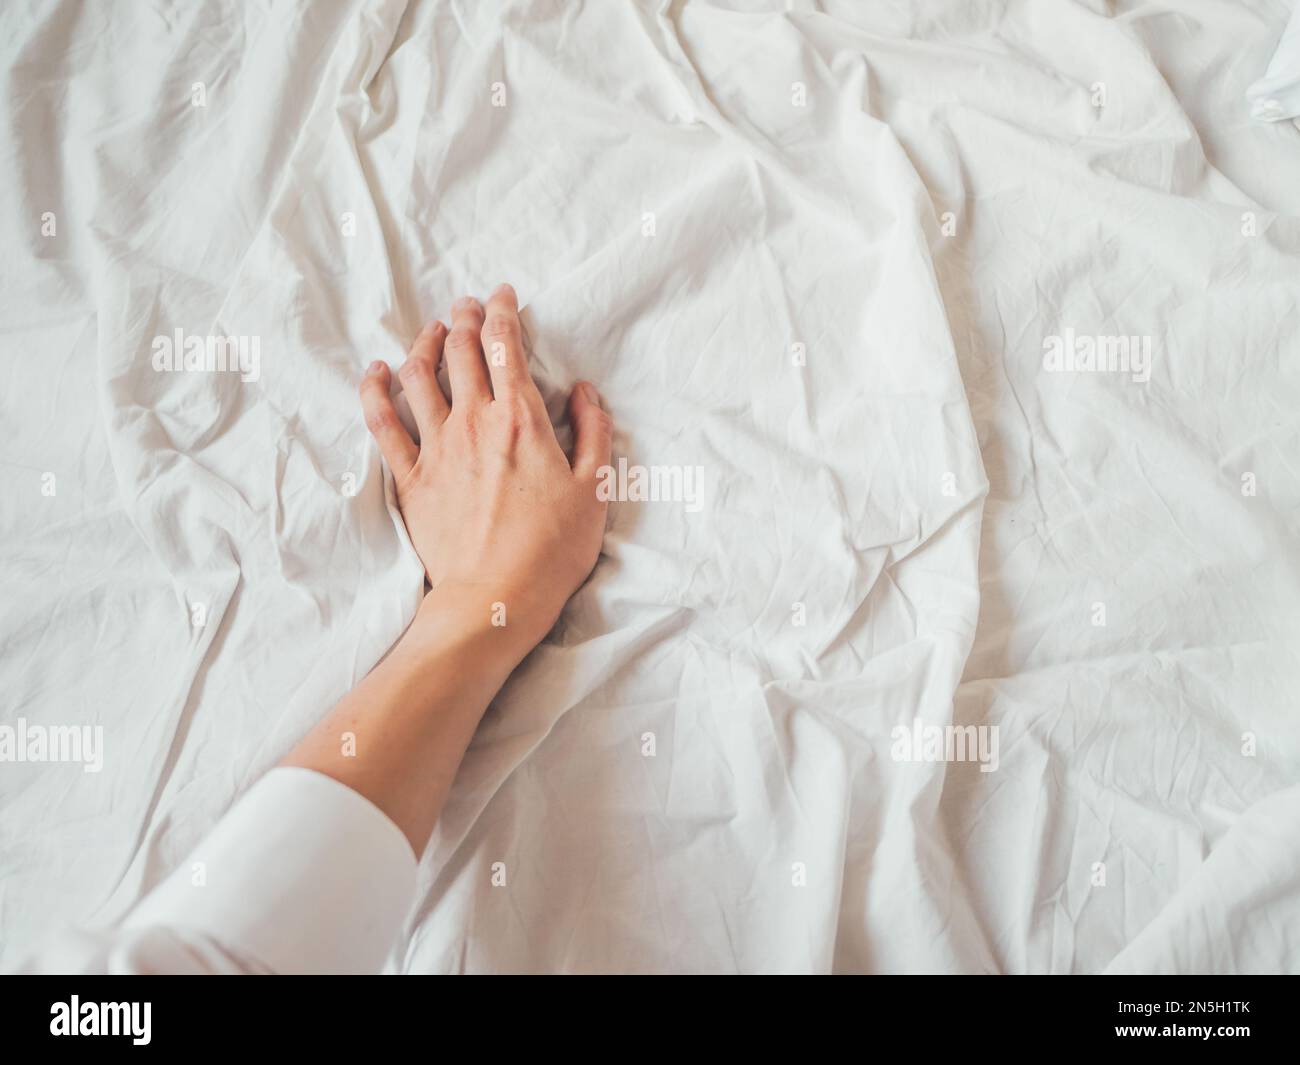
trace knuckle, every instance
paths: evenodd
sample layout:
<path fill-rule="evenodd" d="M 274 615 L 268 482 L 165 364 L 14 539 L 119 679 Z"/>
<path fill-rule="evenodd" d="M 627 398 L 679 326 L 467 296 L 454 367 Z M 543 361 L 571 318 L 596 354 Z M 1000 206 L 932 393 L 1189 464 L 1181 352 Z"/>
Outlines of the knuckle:
<path fill-rule="evenodd" d="M 496 437 L 501 450 L 509 452 L 515 448 L 523 437 L 526 431 L 526 427 L 522 421 L 513 416 L 508 416 L 496 426 Z"/>
<path fill-rule="evenodd" d="M 514 395 L 503 395 L 491 402 L 491 412 L 493 412 L 493 424 L 501 436 L 514 440 L 524 430 L 533 428 L 533 412 L 528 409 L 528 405 Z"/>
<path fill-rule="evenodd" d="M 518 334 L 518 321 L 511 316 L 501 313 L 492 313 L 488 317 L 483 330 L 484 336 L 492 339 L 505 340 L 513 340 Z"/>
<path fill-rule="evenodd" d="M 477 445 L 481 432 L 481 427 L 477 415 L 466 409 L 460 416 L 460 430 L 464 439 L 471 448 Z"/>
<path fill-rule="evenodd" d="M 426 359 L 413 358 L 406 361 L 399 371 L 399 377 L 405 381 L 425 380 L 431 375 L 431 366 Z"/>
<path fill-rule="evenodd" d="M 374 408 L 367 411 L 365 415 L 365 424 L 372 434 L 378 435 L 392 428 L 396 421 L 395 413 L 391 409 L 385 408 Z"/>
<path fill-rule="evenodd" d="M 539 421 L 538 413 L 524 397 L 516 395 L 511 395 L 496 401 L 495 405 L 498 409 L 503 423 L 512 430 L 535 429 Z"/>
<path fill-rule="evenodd" d="M 475 348 L 475 335 L 472 329 L 458 325 L 449 335 L 446 344 L 449 349 L 459 352 Z"/>
<path fill-rule="evenodd" d="M 484 311 L 481 305 L 475 303 L 471 306 L 462 307 L 459 311 L 453 309 L 452 326 L 452 331 L 455 332 L 457 328 L 466 328 L 476 330 L 482 326 L 484 319 Z"/>

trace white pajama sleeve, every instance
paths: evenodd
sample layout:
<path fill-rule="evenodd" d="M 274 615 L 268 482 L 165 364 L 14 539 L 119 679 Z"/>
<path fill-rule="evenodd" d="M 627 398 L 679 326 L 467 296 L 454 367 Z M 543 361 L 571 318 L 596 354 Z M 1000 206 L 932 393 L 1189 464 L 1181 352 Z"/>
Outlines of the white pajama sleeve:
<path fill-rule="evenodd" d="M 414 898 L 417 859 L 402 831 L 368 799 L 330 777 L 301 768 L 277 768 L 268 773 L 233 806 L 180 867 L 142 900 L 117 929 L 66 936 L 22 968 L 30 972 L 265 972 L 306 974 L 378 972 L 394 944 Z"/>

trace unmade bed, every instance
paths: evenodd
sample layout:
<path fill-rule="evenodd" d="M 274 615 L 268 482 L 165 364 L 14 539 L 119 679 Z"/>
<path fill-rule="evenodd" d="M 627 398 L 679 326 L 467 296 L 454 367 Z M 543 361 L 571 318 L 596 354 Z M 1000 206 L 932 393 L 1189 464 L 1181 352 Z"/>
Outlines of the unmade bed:
<path fill-rule="evenodd" d="M 631 465 L 702 471 L 698 500 L 614 501 L 597 570 L 487 712 L 423 863 L 420 897 L 389 966 L 405 972 L 953 972 L 1296 971 L 1300 966 L 1300 465 L 1300 128 L 1253 119 L 1245 91 L 1265 70 L 1291 11 L 1281 0 L 844 3 L 400 3 L 83 5 L 67 0 L 0 12 L 6 72 L 0 128 L 3 471 L 0 708 L 13 729 L 100 728 L 99 765 L 11 760 L 0 766 L 0 964 L 64 925 L 111 923 L 188 855 L 223 811 L 377 661 L 415 613 L 423 577 L 354 395 L 367 361 L 399 362 L 413 334 L 461 293 L 515 284 L 538 379 L 558 424 L 573 381 L 595 380 L 616 422 L 615 453 Z M 220 336 L 247 356 L 224 371 L 159 371 L 157 338 Z"/>

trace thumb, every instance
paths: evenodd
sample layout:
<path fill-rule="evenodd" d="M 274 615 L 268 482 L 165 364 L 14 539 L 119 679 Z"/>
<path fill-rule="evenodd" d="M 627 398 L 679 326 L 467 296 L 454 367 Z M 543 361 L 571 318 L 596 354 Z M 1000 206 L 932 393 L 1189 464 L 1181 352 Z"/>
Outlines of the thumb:
<path fill-rule="evenodd" d="M 594 386 L 587 382 L 579 382 L 574 388 L 569 401 L 569 413 L 575 440 L 572 466 L 575 474 L 584 479 L 594 478 L 602 465 L 608 465 L 610 460 L 613 424 L 611 416 L 600 406 L 599 395 Z"/>

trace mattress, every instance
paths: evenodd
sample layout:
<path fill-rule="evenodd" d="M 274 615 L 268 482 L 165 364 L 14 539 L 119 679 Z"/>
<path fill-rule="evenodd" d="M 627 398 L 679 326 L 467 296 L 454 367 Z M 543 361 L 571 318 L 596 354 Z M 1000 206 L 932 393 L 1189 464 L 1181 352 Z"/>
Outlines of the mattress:
<path fill-rule="evenodd" d="M 111 924 L 188 854 L 227 807 L 379 659 L 415 613 L 423 578 L 354 396 L 361 369 L 374 357 L 398 363 L 421 323 L 507 279 L 518 289 L 535 373 L 562 434 L 566 388 L 593 379 L 616 420 L 615 454 L 634 465 L 701 471 L 700 499 L 614 502 L 597 570 L 487 711 L 422 865 L 419 898 L 388 966 L 398 972 L 1300 972 L 1300 464 L 1300 128 L 1252 121 L 1245 90 L 1264 73 L 1291 11 L 1281 0 L 690 3 L 424 2 L 81 4 L 56 0 L 1 11 L 0 204 L 8 251 L 0 263 L 3 455 L 0 707 L 13 733 L 86 737 L 80 757 L 0 763 L 0 965 L 63 926 Z M 245 355 L 224 368 L 171 360 L 191 336 Z"/>

